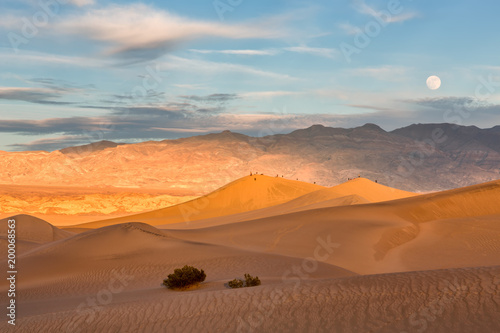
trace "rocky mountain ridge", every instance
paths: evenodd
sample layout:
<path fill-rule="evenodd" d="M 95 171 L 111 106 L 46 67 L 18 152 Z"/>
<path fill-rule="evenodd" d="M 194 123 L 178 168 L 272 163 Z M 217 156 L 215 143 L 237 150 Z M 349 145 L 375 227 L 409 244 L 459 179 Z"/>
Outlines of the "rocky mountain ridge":
<path fill-rule="evenodd" d="M 333 186 L 360 175 L 387 185 L 409 191 L 434 191 L 471 185 L 500 178 L 500 125 L 487 129 L 449 124 L 415 124 L 389 132 L 372 123 L 349 129 L 327 127 L 316 125 L 286 134 L 279 134 L 262 137 L 252 137 L 229 131 L 174 140 L 152 141 L 133 144 L 122 144 L 106 141 L 78 147 L 72 147 L 52 152 L 0 152 L 0 184 L 31 185 L 105 186 L 173 189 L 172 192 L 181 191 L 186 195 L 201 195 L 252 172 L 292 179 L 297 179 L 326 186 Z"/>

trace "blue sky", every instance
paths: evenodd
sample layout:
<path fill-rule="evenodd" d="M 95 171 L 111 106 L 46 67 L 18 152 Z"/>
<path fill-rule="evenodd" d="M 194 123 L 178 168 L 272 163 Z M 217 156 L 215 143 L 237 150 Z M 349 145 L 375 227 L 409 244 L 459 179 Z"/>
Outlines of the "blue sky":
<path fill-rule="evenodd" d="M 281 1 L 240 0 L 144 1 L 74 0 L 3 0 L 0 6 L 0 150 L 50 150 L 102 140 L 129 142 L 175 138 L 220 131 L 227 129 L 251 135 L 264 135 L 287 132 L 319 123 L 335 127 L 354 127 L 372 121 L 388 131 L 414 123 L 433 123 L 452 122 L 486 128 L 500 124 L 500 83 L 499 2 L 409 0 Z M 440 76 L 443 85 L 437 90 L 428 89 L 426 79 L 432 75 Z"/>

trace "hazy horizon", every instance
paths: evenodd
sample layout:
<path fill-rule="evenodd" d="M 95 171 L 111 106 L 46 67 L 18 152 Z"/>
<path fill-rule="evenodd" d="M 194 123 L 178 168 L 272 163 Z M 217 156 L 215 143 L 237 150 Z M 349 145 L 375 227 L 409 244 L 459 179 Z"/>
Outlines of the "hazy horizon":
<path fill-rule="evenodd" d="M 15 150 L 7 150 L 7 152 L 42 151 L 51 152 L 63 149 L 100 143 L 101 142 L 110 142 L 120 144 L 122 145 L 142 143 L 151 141 L 158 142 L 168 140 L 175 140 L 194 137 L 205 136 L 211 134 L 220 134 L 224 132 L 228 132 L 245 135 L 249 137 L 258 138 L 275 135 L 283 135 L 290 134 L 296 131 L 308 129 L 314 126 L 321 126 L 327 128 L 350 129 L 358 128 L 370 125 L 374 125 L 389 133 L 401 129 L 416 125 L 449 125 L 456 129 L 463 127 L 474 127 L 483 130 L 493 129 L 500 126 L 500 125 L 496 125 L 489 127 L 480 127 L 473 125 L 464 126 L 451 123 L 413 123 L 400 127 L 390 129 L 386 129 L 379 125 L 374 123 L 366 123 L 359 126 L 347 127 L 340 127 L 326 126 L 322 124 L 314 124 L 308 127 L 300 128 L 282 128 L 277 130 L 275 128 L 260 130 L 255 133 L 244 131 L 237 132 L 237 131 L 227 129 L 219 131 L 212 131 L 204 133 L 194 134 L 187 133 L 181 136 L 163 139 L 161 138 L 146 140 L 148 139 L 139 140 L 132 142 L 125 139 L 117 140 L 108 140 L 104 139 L 95 141 L 82 142 L 81 144 L 73 145 L 64 145 L 64 141 L 60 143 L 61 147 L 50 149 Z M 274 129 L 271 133 L 269 132 Z"/>

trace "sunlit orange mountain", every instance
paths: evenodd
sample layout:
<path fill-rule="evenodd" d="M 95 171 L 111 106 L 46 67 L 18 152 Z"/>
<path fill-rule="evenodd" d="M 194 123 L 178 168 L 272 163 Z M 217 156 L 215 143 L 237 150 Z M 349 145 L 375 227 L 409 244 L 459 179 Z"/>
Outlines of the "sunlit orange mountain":
<path fill-rule="evenodd" d="M 453 188 L 480 183 L 498 178 L 500 174 L 500 126 L 483 130 L 473 126 L 465 127 L 448 124 L 419 124 L 387 132 L 372 123 L 364 126 L 350 129 L 330 128 L 319 125 L 285 134 L 280 134 L 257 138 L 227 131 L 220 133 L 175 140 L 153 141 L 134 144 L 119 144 L 107 141 L 50 152 L 0 152 L 0 184 L 30 185 L 99 186 L 110 186 L 128 188 L 168 189 L 172 194 L 193 195 L 203 195 L 243 176 L 247 175 L 250 171 L 328 186 L 340 184 L 350 178 L 361 176 L 393 187 L 411 191 L 430 191 Z"/>

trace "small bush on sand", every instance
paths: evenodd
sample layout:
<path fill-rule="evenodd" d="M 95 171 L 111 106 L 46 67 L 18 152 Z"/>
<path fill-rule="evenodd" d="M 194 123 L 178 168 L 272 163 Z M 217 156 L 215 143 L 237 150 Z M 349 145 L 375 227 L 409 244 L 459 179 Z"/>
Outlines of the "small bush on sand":
<path fill-rule="evenodd" d="M 188 287 L 202 282 L 205 280 L 206 276 L 205 272 L 202 269 L 201 271 L 191 266 L 186 266 L 180 269 L 175 269 L 173 274 L 169 274 L 167 279 L 163 280 L 163 284 L 170 289 L 183 289 Z"/>
<path fill-rule="evenodd" d="M 261 282 L 260 279 L 256 276 L 257 277 L 253 277 L 249 274 L 245 274 L 245 283 L 246 287 L 249 287 L 261 285 Z"/>
<path fill-rule="evenodd" d="M 240 279 L 235 279 L 231 281 L 228 282 L 228 286 L 231 288 L 235 288 L 250 287 L 261 285 L 261 280 L 257 277 L 253 277 L 249 274 L 244 274 L 245 280 L 246 281 L 244 281 Z"/>
<path fill-rule="evenodd" d="M 231 288 L 242 288 L 244 286 L 244 282 L 242 280 L 238 279 L 234 279 L 234 280 L 228 282 L 228 286 Z"/>

